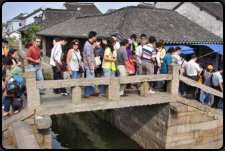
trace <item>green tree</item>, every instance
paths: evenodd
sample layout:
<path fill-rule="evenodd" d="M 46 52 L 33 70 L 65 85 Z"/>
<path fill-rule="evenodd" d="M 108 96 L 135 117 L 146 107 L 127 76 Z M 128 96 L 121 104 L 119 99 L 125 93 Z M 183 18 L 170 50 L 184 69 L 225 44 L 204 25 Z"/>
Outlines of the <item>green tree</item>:
<path fill-rule="evenodd" d="M 35 33 L 43 28 L 41 27 L 43 26 L 36 26 L 32 25 L 29 31 L 24 31 L 24 33 L 27 37 L 28 38 L 24 38 L 23 37 L 22 42 L 26 42 L 31 41 L 33 44 L 34 38 L 35 40 L 36 34 Z"/>

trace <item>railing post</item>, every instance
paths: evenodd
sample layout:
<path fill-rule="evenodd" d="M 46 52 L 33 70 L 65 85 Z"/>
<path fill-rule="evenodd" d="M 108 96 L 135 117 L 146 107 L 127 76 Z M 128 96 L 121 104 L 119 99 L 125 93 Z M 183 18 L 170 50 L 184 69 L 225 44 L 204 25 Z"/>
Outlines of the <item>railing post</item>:
<path fill-rule="evenodd" d="M 75 104 L 80 104 L 81 102 L 81 87 L 77 86 L 75 87 L 73 87 L 72 90 L 72 103 Z"/>
<path fill-rule="evenodd" d="M 147 97 L 148 95 L 149 82 L 145 81 L 146 82 L 141 82 L 140 95 L 140 96 Z"/>
<path fill-rule="evenodd" d="M 114 78 L 110 78 L 110 83 L 107 87 L 106 89 L 106 93 L 105 93 L 106 95 L 106 99 L 107 97 L 108 101 L 116 101 L 120 100 L 120 91 L 119 93 L 120 87 L 119 78 L 113 77 Z"/>
<path fill-rule="evenodd" d="M 168 74 L 172 74 L 172 79 L 171 81 L 167 81 L 167 92 L 171 93 L 172 94 L 178 95 L 179 83 L 179 65 L 171 64 L 169 65 L 168 66 Z"/>
<path fill-rule="evenodd" d="M 33 110 L 40 106 L 41 102 L 40 101 L 40 95 L 39 90 L 36 85 L 36 74 L 35 69 L 26 69 L 25 72 L 26 81 L 27 95 L 27 102 L 28 110 Z"/>

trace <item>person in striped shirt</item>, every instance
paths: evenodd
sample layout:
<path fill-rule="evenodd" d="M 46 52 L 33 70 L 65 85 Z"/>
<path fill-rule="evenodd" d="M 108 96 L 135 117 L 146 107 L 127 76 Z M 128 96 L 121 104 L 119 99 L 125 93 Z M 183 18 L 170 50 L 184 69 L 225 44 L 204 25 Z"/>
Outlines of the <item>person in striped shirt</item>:
<path fill-rule="evenodd" d="M 149 44 L 143 46 L 142 51 L 142 75 L 145 75 L 154 74 L 154 62 L 156 61 L 155 57 L 156 59 L 156 52 L 155 48 L 156 42 L 156 38 L 154 36 L 150 36 L 149 39 Z M 153 94 L 156 92 L 152 90 L 151 91 L 151 86 L 152 82 L 150 82 L 149 85 L 149 94 Z"/>

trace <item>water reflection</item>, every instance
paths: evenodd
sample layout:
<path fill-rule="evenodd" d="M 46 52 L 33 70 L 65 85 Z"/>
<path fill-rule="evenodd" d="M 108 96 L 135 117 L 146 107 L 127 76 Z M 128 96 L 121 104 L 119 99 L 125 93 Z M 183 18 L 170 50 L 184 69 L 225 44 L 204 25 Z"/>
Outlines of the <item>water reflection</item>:
<path fill-rule="evenodd" d="M 127 136 L 120 131 L 116 128 L 113 128 L 111 124 L 98 118 L 94 113 L 90 112 L 84 112 L 80 113 L 76 113 L 57 115 L 51 115 L 52 123 L 51 129 L 52 137 L 52 149 L 141 149 L 141 147 L 139 146 Z"/>

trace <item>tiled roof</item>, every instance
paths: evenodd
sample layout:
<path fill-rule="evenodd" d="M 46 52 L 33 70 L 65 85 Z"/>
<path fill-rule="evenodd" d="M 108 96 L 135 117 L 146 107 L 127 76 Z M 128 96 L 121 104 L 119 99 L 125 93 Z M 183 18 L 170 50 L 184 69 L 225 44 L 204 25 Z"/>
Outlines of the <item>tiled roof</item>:
<path fill-rule="evenodd" d="M 212 15 L 218 18 L 218 19 L 223 21 L 223 6 L 220 2 L 220 5 L 219 3 L 211 2 L 191 2 L 202 9 L 206 11 Z"/>
<path fill-rule="evenodd" d="M 162 39 L 167 44 L 180 44 L 203 43 L 223 43 L 223 39 L 208 31 L 202 27 L 187 18 L 172 10 L 164 9 L 153 8 L 137 7 L 132 6 L 119 9 L 110 13 L 99 15 L 90 16 L 82 17 L 74 17 L 63 22 L 57 24 L 48 28 L 41 30 L 36 33 L 37 35 L 50 36 L 61 36 L 81 38 L 87 38 L 89 32 L 93 30 L 97 32 L 99 38 L 104 37 L 110 37 L 114 33 L 119 30 L 120 32 L 117 37 L 119 41 L 129 38 L 132 33 L 136 34 L 138 39 L 142 33 L 145 33 L 148 37 L 152 35 L 158 39 L 156 40 Z"/>
<path fill-rule="evenodd" d="M 78 3 L 66 2 L 68 3 L 64 3 L 64 7 L 65 5 L 66 9 L 73 10 L 77 10 L 77 8 L 81 8 L 79 11 L 84 15 L 95 15 L 102 14 L 100 10 L 92 3 L 84 4 L 86 3 Z"/>
<path fill-rule="evenodd" d="M 115 11 L 117 9 L 109 9 L 109 11 L 108 9 L 106 13 L 109 13 Z"/>
<path fill-rule="evenodd" d="M 26 16 L 22 17 L 22 19 L 26 19 L 27 18 L 40 11 L 43 11 L 42 8 L 38 8 L 40 9 L 35 10 L 31 13 Z"/>
<path fill-rule="evenodd" d="M 28 25 L 27 25 L 24 27 L 18 29 L 18 31 L 23 31 L 30 30 L 28 29 L 32 26 L 30 25 L 41 26 L 42 26 L 42 29 L 46 28 L 60 22 L 68 19 L 68 18 L 81 16 L 81 13 L 79 11 L 71 10 L 55 9 L 51 9 L 47 8 L 44 12 L 46 19 L 42 21 L 36 23 L 32 23 Z"/>

